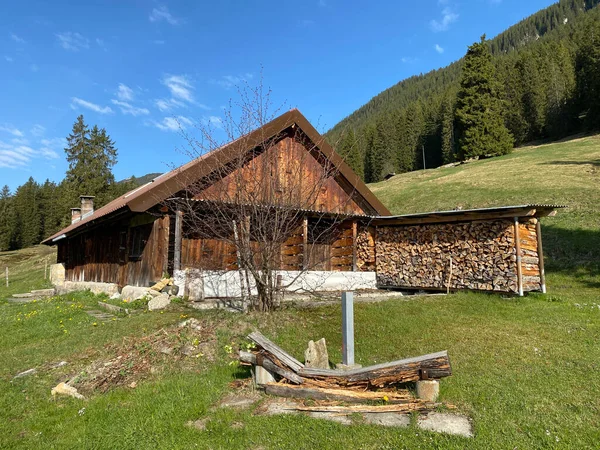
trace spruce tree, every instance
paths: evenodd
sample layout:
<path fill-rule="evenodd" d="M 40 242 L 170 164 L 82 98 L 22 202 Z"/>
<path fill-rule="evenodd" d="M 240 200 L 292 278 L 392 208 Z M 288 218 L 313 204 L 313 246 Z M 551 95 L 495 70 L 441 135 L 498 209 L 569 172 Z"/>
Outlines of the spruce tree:
<path fill-rule="evenodd" d="M 362 155 L 360 151 L 358 140 L 354 131 L 351 129 L 345 133 L 339 146 L 339 154 L 344 160 L 361 179 L 364 179 L 364 163 Z"/>
<path fill-rule="evenodd" d="M 13 234 L 14 218 L 11 195 L 9 187 L 5 185 L 0 192 L 0 251 L 5 251 L 11 249 L 11 238 Z"/>
<path fill-rule="evenodd" d="M 502 105 L 499 95 L 494 66 L 491 58 L 491 54 L 483 35 L 480 42 L 470 45 L 465 58 L 457 104 L 456 116 L 459 134 L 459 144 L 461 155 L 465 158 L 487 155 L 500 155 L 508 153 L 512 150 L 513 142 L 512 136 L 504 124 L 502 113 Z"/>
<path fill-rule="evenodd" d="M 441 128 L 440 132 L 441 136 L 441 143 L 442 161 L 444 165 L 452 162 L 455 160 L 454 125 L 454 98 L 450 95 L 446 95 L 442 103 L 440 115 L 441 115 Z"/>

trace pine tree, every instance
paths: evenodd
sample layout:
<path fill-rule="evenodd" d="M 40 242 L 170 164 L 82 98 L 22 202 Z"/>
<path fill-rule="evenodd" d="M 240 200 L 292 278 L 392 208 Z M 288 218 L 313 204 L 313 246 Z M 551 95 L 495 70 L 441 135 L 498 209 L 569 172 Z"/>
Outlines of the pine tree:
<path fill-rule="evenodd" d="M 512 150 L 513 140 L 512 136 L 504 124 L 502 113 L 502 106 L 495 77 L 495 69 L 491 58 L 491 54 L 483 35 L 479 43 L 475 43 L 470 46 L 466 55 L 457 103 L 456 116 L 459 134 L 459 144 L 461 155 L 465 158 L 486 155 L 500 155 L 508 153 Z"/>
<path fill-rule="evenodd" d="M 587 31 L 586 36 L 577 54 L 576 68 L 577 76 L 577 89 L 579 108 L 585 118 L 584 122 L 587 128 L 595 129 L 600 128 L 600 27 L 597 23 L 590 26 Z"/>
<path fill-rule="evenodd" d="M 12 207 L 12 199 L 9 188 L 6 184 L 0 192 L 0 251 L 5 251 L 11 249 L 11 244 L 13 232 L 14 220 L 14 215 Z"/>
<path fill-rule="evenodd" d="M 360 151 L 358 140 L 354 131 L 351 128 L 344 136 L 339 146 L 339 153 L 344 160 L 361 179 L 364 179 L 364 163 L 362 155 Z"/>
<path fill-rule="evenodd" d="M 84 120 L 83 116 L 80 115 L 74 125 L 72 132 L 67 139 L 68 145 L 65 151 L 69 165 L 62 190 L 64 197 L 61 203 L 67 209 L 77 205 L 79 195 L 90 195 L 95 196 L 95 204 L 100 207 L 112 199 L 113 187 L 115 183 L 112 168 L 117 162 L 117 150 L 114 143 L 104 129 L 99 129 L 96 125 L 90 131 Z"/>
<path fill-rule="evenodd" d="M 40 186 L 31 176 L 27 182 L 20 186 L 16 191 L 13 199 L 17 225 L 19 229 L 15 231 L 16 239 L 16 245 L 20 248 L 39 244 L 42 238 L 42 217 L 40 209 L 41 205 Z"/>
<path fill-rule="evenodd" d="M 444 165 L 455 161 L 454 124 L 454 100 L 452 95 L 445 95 L 441 108 L 441 131 L 440 129 L 441 137 L 441 143 L 442 161 Z"/>

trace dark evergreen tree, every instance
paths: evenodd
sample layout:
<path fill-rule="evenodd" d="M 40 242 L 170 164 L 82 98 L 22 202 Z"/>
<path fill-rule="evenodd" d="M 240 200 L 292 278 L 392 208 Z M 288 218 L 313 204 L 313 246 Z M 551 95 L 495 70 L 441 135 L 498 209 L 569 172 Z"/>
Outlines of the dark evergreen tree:
<path fill-rule="evenodd" d="M 451 94 L 444 97 L 440 113 L 441 117 L 441 144 L 442 162 L 445 164 L 455 161 L 454 120 L 454 98 Z"/>
<path fill-rule="evenodd" d="M 359 143 L 354 130 L 350 129 L 345 133 L 339 146 L 338 151 L 344 160 L 361 179 L 364 179 L 364 161 L 359 147 Z"/>
<path fill-rule="evenodd" d="M 12 203 L 12 199 L 9 187 L 5 185 L 0 192 L 0 251 L 5 251 L 11 249 L 12 238 L 14 231 L 13 229 L 14 225 L 14 212 Z"/>
<path fill-rule="evenodd" d="M 501 155 L 512 151 L 513 141 L 512 136 L 504 124 L 502 113 L 502 107 L 490 51 L 483 35 L 480 41 L 469 47 L 465 60 L 457 102 L 456 114 L 458 129 L 460 154 L 465 158 L 487 155 Z"/>

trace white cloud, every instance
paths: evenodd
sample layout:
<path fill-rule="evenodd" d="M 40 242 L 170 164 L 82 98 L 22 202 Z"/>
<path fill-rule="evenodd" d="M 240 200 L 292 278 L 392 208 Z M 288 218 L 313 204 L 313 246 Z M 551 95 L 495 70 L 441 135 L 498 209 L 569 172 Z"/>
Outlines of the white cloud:
<path fill-rule="evenodd" d="M 36 158 L 55 159 L 59 157 L 58 153 L 54 149 L 65 146 L 66 142 L 64 138 L 55 138 L 53 139 L 40 141 L 40 148 L 36 150 L 24 143 L 27 140 L 19 139 L 13 139 L 13 144 L 8 144 L 4 142 L 0 141 L 0 167 L 9 168 L 22 168 L 28 166 L 31 161 Z"/>
<path fill-rule="evenodd" d="M 222 129 L 223 127 L 223 123 L 221 118 L 217 116 L 210 116 L 206 119 L 205 119 L 207 123 L 214 127 L 218 129 Z"/>
<path fill-rule="evenodd" d="M 436 52 L 438 52 L 440 54 L 444 53 L 444 48 L 442 48 L 439 44 L 435 44 L 434 49 L 435 47 Z"/>
<path fill-rule="evenodd" d="M 187 102 L 192 103 L 194 102 L 193 94 L 192 93 L 193 87 L 185 75 L 168 75 L 163 78 L 162 82 L 170 91 L 172 96 Z"/>
<path fill-rule="evenodd" d="M 170 13 L 165 5 L 162 5 L 158 7 L 153 9 L 149 17 L 150 22 L 159 22 L 163 21 L 163 20 L 172 25 L 178 25 L 180 22 L 180 20 L 176 18 Z"/>
<path fill-rule="evenodd" d="M 40 154 L 47 159 L 54 159 L 59 158 L 59 153 L 55 150 L 63 150 L 67 146 L 67 142 L 65 138 L 52 138 L 50 139 L 43 139 L 40 141 L 41 147 L 39 151 Z"/>
<path fill-rule="evenodd" d="M 11 63 L 15 60 L 12 57 L 8 56 L 5 55 L 5 60 L 10 63 Z"/>
<path fill-rule="evenodd" d="M 230 89 L 250 80 L 254 77 L 251 73 L 247 73 L 242 75 L 227 75 L 223 76 L 218 80 L 214 82 L 226 89 Z"/>
<path fill-rule="evenodd" d="M 324 0 L 318 0 L 317 5 L 320 7 L 327 7 L 328 5 L 326 1 Z"/>
<path fill-rule="evenodd" d="M 114 99 L 110 101 L 115 105 L 119 106 L 122 113 L 125 114 L 129 114 L 133 116 L 145 115 L 149 115 L 149 110 L 145 108 L 140 108 L 130 104 L 130 103 L 117 100 Z"/>
<path fill-rule="evenodd" d="M 18 129 L 12 125 L 8 124 L 4 124 L 0 125 L 0 131 L 8 133 L 14 135 L 12 136 L 22 137 L 24 136 L 23 132 Z"/>
<path fill-rule="evenodd" d="M 185 129 L 187 126 L 191 126 L 193 124 L 192 120 L 184 116 L 179 116 L 175 117 L 166 117 L 160 122 L 153 121 L 152 124 L 156 127 L 163 131 L 177 131 Z"/>
<path fill-rule="evenodd" d="M 118 87 L 117 92 L 116 94 L 119 100 L 124 101 L 132 101 L 134 97 L 134 93 L 132 89 L 125 85 L 121 83 L 120 83 Z"/>
<path fill-rule="evenodd" d="M 34 136 L 39 137 L 45 134 L 46 128 L 41 125 L 37 124 L 36 124 L 31 128 L 30 133 Z"/>
<path fill-rule="evenodd" d="M 10 33 L 10 38 L 15 42 L 20 43 L 22 44 L 26 42 L 25 40 L 14 33 Z"/>
<path fill-rule="evenodd" d="M 442 11 L 442 16 L 441 20 L 430 20 L 430 28 L 435 32 L 440 32 L 445 31 L 450 27 L 448 26 L 459 19 L 459 15 L 453 11 L 450 7 L 445 7 Z"/>
<path fill-rule="evenodd" d="M 33 72 L 37 72 L 39 71 L 39 67 L 35 64 L 31 64 L 30 66 L 30 70 Z"/>
<path fill-rule="evenodd" d="M 25 138 L 14 138 L 10 140 L 12 141 L 11 142 L 16 145 L 29 145 L 29 140 Z"/>
<path fill-rule="evenodd" d="M 113 113 L 113 110 L 108 106 L 103 107 L 94 103 L 75 97 L 72 98 L 71 109 L 75 109 L 79 106 L 83 107 L 101 114 L 106 114 Z"/>
<path fill-rule="evenodd" d="M 58 33 L 55 35 L 59 43 L 65 50 L 74 51 L 78 51 L 82 49 L 89 49 L 89 40 L 80 34 L 76 32 L 64 32 L 62 33 Z"/>
<path fill-rule="evenodd" d="M 410 57 L 402 57 L 401 60 L 402 63 L 409 64 L 415 63 L 417 60 L 416 58 Z"/>

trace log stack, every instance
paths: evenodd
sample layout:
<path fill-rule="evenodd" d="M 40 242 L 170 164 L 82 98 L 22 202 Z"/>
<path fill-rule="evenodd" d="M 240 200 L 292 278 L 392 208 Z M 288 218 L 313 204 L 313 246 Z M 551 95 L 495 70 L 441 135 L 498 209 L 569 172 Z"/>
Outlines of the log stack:
<path fill-rule="evenodd" d="M 380 285 L 410 288 L 449 289 L 465 289 L 508 292 L 518 292 L 518 285 L 514 225 L 510 219 L 493 220 L 463 223 L 431 224 L 404 226 L 381 226 L 377 228 L 376 251 L 377 278 Z M 534 236 L 536 226 L 532 224 Z M 535 288 L 532 282 L 528 287 Z M 452 258 L 452 274 L 450 267 Z"/>
<path fill-rule="evenodd" d="M 415 398 L 403 385 L 408 382 L 418 381 L 424 379 L 437 379 L 451 375 L 452 371 L 446 351 L 346 371 L 326 369 L 315 369 L 306 367 L 259 332 L 254 332 L 247 337 L 257 345 L 253 352 L 240 351 L 239 357 L 242 364 L 260 366 L 270 372 L 279 381 L 267 383 L 264 387 L 267 394 L 279 396 L 331 402 L 360 403 L 385 402 L 378 411 L 377 406 L 369 406 L 370 412 L 397 412 L 422 411 L 433 408 L 434 404 Z"/>

